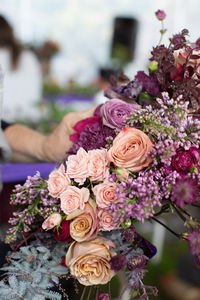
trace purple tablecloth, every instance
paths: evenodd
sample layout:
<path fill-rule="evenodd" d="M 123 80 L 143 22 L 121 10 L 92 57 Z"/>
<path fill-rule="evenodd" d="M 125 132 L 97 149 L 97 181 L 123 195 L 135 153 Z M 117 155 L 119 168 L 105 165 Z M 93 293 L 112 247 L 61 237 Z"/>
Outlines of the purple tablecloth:
<path fill-rule="evenodd" d="M 2 179 L 3 183 L 9 183 L 13 182 L 17 183 L 18 182 L 22 182 L 26 180 L 27 176 L 31 176 L 35 175 L 36 171 L 40 171 L 41 177 L 47 177 L 52 170 L 53 170 L 56 165 L 57 164 L 43 163 L 7 163 L 2 166 Z"/>

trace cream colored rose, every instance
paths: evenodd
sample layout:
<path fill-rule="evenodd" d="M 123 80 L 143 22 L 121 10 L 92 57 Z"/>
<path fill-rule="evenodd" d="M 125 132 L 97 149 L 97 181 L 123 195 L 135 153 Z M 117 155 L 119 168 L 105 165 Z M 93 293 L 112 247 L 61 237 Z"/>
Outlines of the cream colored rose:
<path fill-rule="evenodd" d="M 86 241 L 96 238 L 98 231 L 97 225 L 97 221 L 96 204 L 94 200 L 90 199 L 88 199 L 90 200 L 86 203 L 83 211 L 79 209 L 73 212 L 67 216 L 67 220 L 70 220 L 70 234 L 71 236 L 74 240 L 79 242 Z"/>
<path fill-rule="evenodd" d="M 67 167 L 67 173 L 69 177 L 74 179 L 75 181 L 81 185 L 83 184 L 88 176 L 88 167 L 89 157 L 87 152 L 82 148 L 80 148 L 77 152 L 77 154 L 75 155 L 70 155 L 66 163 Z"/>
<path fill-rule="evenodd" d="M 98 182 L 103 180 L 107 177 L 109 176 L 109 170 L 108 165 L 109 167 L 109 162 L 107 156 L 107 150 L 105 149 L 95 149 L 97 150 L 92 150 L 88 151 L 89 158 L 88 169 L 89 174 L 91 182 Z"/>
<path fill-rule="evenodd" d="M 111 266 L 109 262 L 112 256 L 116 255 L 115 254 L 112 249 L 115 247 L 114 243 L 111 241 L 102 237 L 101 237 L 89 242 L 81 242 L 83 243 L 74 242 L 71 244 L 66 255 L 66 261 L 65 259 L 66 264 L 69 268 L 71 275 L 75 277 L 80 283 L 86 286 L 90 286 L 94 285 L 105 284 L 110 281 L 115 274 L 114 270 L 111 270 Z"/>
<path fill-rule="evenodd" d="M 66 189 L 69 184 L 70 186 L 70 179 L 68 175 L 66 174 L 65 170 L 64 165 L 61 165 L 59 168 L 54 170 L 50 173 L 48 181 L 47 181 L 49 193 L 52 197 L 58 198 L 62 192 Z"/>
<path fill-rule="evenodd" d="M 117 225 L 113 224 L 113 218 L 112 214 L 105 210 L 101 209 L 98 212 L 99 228 L 100 230 L 104 231 L 108 231 L 113 230 L 118 228 Z"/>
<path fill-rule="evenodd" d="M 111 182 L 107 180 L 106 180 L 102 183 L 97 185 L 92 189 L 96 198 L 96 202 L 99 208 L 108 208 L 112 203 L 116 203 L 118 200 L 116 190 L 119 189 L 119 185 L 114 182 Z"/>
<path fill-rule="evenodd" d="M 42 228 L 45 230 L 49 230 L 60 224 L 62 219 L 61 215 L 58 213 L 54 213 L 52 214 L 46 219 L 45 220 L 42 225 Z"/>
<path fill-rule="evenodd" d="M 108 154 L 108 158 L 115 166 L 119 167 L 123 167 L 132 172 L 137 172 L 148 166 L 152 160 L 149 156 L 148 158 L 148 154 L 153 148 L 151 141 L 147 135 L 143 132 L 137 129 L 133 128 L 124 128 L 116 137 L 113 142 L 113 146 L 109 149 Z"/>
<path fill-rule="evenodd" d="M 84 209 L 85 205 L 85 204 L 89 199 L 90 193 L 88 189 L 83 187 L 83 188 L 80 189 L 74 186 L 68 186 L 66 190 L 60 195 L 61 205 L 61 209 L 65 214 L 69 214 L 72 212 L 77 209 Z"/>

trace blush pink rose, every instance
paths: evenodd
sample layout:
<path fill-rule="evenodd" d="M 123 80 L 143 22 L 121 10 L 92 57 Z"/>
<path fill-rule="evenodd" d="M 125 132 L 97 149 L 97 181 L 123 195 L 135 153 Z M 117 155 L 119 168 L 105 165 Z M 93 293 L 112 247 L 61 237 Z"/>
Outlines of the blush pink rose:
<path fill-rule="evenodd" d="M 97 150 L 92 150 L 88 151 L 89 158 L 88 169 L 90 180 L 93 182 L 98 182 L 103 180 L 107 177 L 109 176 L 109 162 L 107 156 L 107 150 L 105 149 L 95 149 Z"/>
<path fill-rule="evenodd" d="M 99 228 L 100 230 L 104 231 L 108 231 L 113 230 L 118 228 L 113 222 L 113 218 L 112 214 L 105 210 L 101 209 L 98 212 Z"/>
<path fill-rule="evenodd" d="M 65 170 L 64 165 L 61 165 L 59 168 L 54 170 L 50 173 L 48 181 L 47 181 L 49 193 L 52 197 L 59 198 L 60 194 L 66 189 L 69 184 L 70 186 L 70 179 L 68 175 L 66 174 Z"/>
<path fill-rule="evenodd" d="M 96 197 L 96 202 L 99 208 L 108 208 L 112 203 L 116 203 L 118 200 L 117 194 L 116 191 L 119 187 L 119 185 L 114 182 L 111 182 L 107 180 L 106 179 L 103 183 L 96 185 L 93 189 L 94 194 Z"/>
<path fill-rule="evenodd" d="M 124 128 L 116 137 L 113 142 L 113 146 L 109 149 L 108 154 L 108 158 L 115 166 L 119 167 L 123 167 L 132 172 L 137 172 L 148 166 L 152 160 L 148 155 L 150 151 L 151 151 L 153 147 L 151 141 L 147 135 L 143 132 L 137 129 L 133 128 Z"/>
<path fill-rule="evenodd" d="M 111 257 L 116 254 L 112 251 L 115 247 L 114 243 L 110 240 L 106 239 L 102 237 L 99 237 L 94 240 L 87 242 L 83 242 L 81 243 L 77 242 L 73 242 L 70 246 L 66 255 L 66 259 L 65 260 L 66 264 L 69 268 L 71 275 L 75 277 L 80 283 L 86 286 L 90 286 L 108 283 L 116 273 L 111 269 L 110 261 Z"/>
<path fill-rule="evenodd" d="M 42 228 L 45 230 L 49 230 L 55 227 L 56 226 L 60 225 L 62 218 L 60 214 L 58 213 L 54 213 L 52 214 L 46 219 L 45 220 L 42 225 Z"/>
<path fill-rule="evenodd" d="M 66 163 L 67 165 L 67 173 L 70 178 L 72 178 L 78 183 L 82 185 L 85 181 L 88 176 L 88 168 L 89 156 L 87 152 L 82 148 L 80 148 L 77 152 L 77 154 L 75 155 L 70 155 Z"/>
<path fill-rule="evenodd" d="M 89 241 L 87 240 L 95 239 L 97 235 L 98 232 L 97 221 L 96 204 L 94 200 L 90 199 L 89 200 L 85 205 L 84 210 L 82 210 L 78 209 L 73 212 L 67 216 L 67 220 L 71 221 L 70 224 L 70 234 L 73 239 L 78 242 Z"/>
<path fill-rule="evenodd" d="M 74 186 L 68 186 L 68 188 L 60 195 L 61 205 L 61 209 L 65 214 L 69 214 L 75 210 L 78 209 L 84 209 L 85 205 L 85 204 L 89 199 L 90 193 L 88 189 L 83 187 L 83 188 L 80 189 Z"/>

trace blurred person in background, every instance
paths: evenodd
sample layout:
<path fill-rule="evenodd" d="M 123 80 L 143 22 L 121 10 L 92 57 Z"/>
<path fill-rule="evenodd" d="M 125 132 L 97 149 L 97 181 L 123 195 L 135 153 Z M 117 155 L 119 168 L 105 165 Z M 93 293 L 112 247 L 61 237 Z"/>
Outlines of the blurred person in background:
<path fill-rule="evenodd" d="M 33 121 L 39 117 L 39 111 L 35 106 L 36 101 L 40 100 L 42 87 L 42 76 L 39 63 L 35 55 L 31 51 L 24 49 L 22 45 L 17 40 L 14 34 L 13 28 L 11 26 L 4 17 L 0 15 L 0 64 L 5 75 L 4 84 L 3 118 L 7 121 L 11 122 L 17 120 L 26 118 Z"/>

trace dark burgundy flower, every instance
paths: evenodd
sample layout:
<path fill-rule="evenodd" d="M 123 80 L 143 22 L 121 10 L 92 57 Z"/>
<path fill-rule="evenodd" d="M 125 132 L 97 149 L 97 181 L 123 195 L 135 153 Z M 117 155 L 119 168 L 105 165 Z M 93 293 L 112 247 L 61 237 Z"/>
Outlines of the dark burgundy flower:
<path fill-rule="evenodd" d="M 179 148 L 176 152 L 176 153 L 172 158 L 172 168 L 181 174 L 187 174 L 194 165 L 198 165 L 197 166 L 198 169 L 199 154 L 198 149 L 195 147 L 190 147 L 190 149 L 188 150 L 184 150 L 183 148 Z"/>
<path fill-rule="evenodd" d="M 116 255 L 112 257 L 110 261 L 111 265 L 111 269 L 117 271 L 118 271 L 126 267 L 127 263 L 127 260 L 125 256 L 121 254 L 117 255 Z"/>
<path fill-rule="evenodd" d="M 196 263 L 199 268 L 200 266 L 200 255 L 196 256 Z"/>
<path fill-rule="evenodd" d="M 165 19 L 166 15 L 166 13 L 162 10 L 157 10 L 155 13 L 155 14 L 157 18 L 157 19 L 161 21 Z"/>
<path fill-rule="evenodd" d="M 175 81 L 179 80 L 183 80 L 184 76 L 184 69 L 182 65 L 178 65 L 176 66 L 176 70 L 175 72 L 171 72 L 170 76 L 172 80 L 176 80 Z"/>
<path fill-rule="evenodd" d="M 72 238 L 70 236 L 70 221 L 68 221 L 65 219 L 63 220 L 62 221 L 59 229 L 54 232 L 54 236 L 57 241 L 62 242 L 68 242 L 72 241 Z"/>
<path fill-rule="evenodd" d="M 124 229 L 123 228 L 121 232 L 122 238 L 129 242 L 133 241 L 137 236 L 137 233 L 134 227 L 133 226 L 132 224 L 130 227 Z"/>
<path fill-rule="evenodd" d="M 94 124 L 101 124 L 101 117 L 99 116 L 92 116 L 94 117 L 87 118 L 76 123 L 76 124 L 73 129 L 77 132 L 71 135 L 70 136 L 70 140 L 74 143 L 78 141 L 80 137 L 80 134 L 84 131 L 87 126 L 91 129 Z"/>
<path fill-rule="evenodd" d="M 140 255 L 136 256 L 132 256 L 128 261 L 128 262 L 127 266 L 130 271 L 132 271 L 136 269 L 140 269 L 145 267 L 146 266 L 148 261 L 146 257 L 143 255 Z"/>
<path fill-rule="evenodd" d="M 62 257 L 61 265 L 67 268 L 67 266 L 65 260 L 65 256 Z"/>

